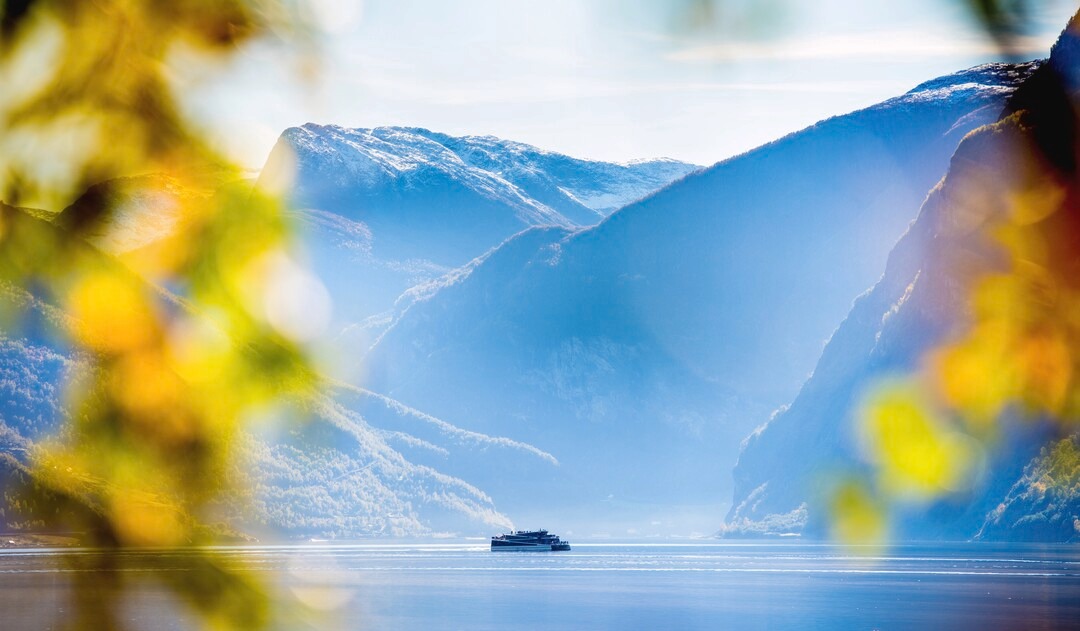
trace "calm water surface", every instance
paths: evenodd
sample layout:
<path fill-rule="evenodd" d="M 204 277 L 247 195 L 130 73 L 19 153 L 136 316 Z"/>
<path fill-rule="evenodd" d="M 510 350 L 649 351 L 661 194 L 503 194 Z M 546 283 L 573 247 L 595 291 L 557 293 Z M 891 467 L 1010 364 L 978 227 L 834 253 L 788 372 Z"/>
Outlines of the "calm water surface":
<path fill-rule="evenodd" d="M 344 545 L 220 548 L 211 552 L 222 565 L 250 570 L 325 614 L 310 624 L 316 628 L 413 630 L 454 629 L 1080 629 L 1080 548 L 1069 546 L 1000 546 L 981 544 L 894 547 L 871 554 L 853 554 L 850 549 L 824 545 L 740 544 L 577 544 L 566 553 L 492 553 L 480 544 Z M 108 572 L 89 571 L 85 562 L 102 553 L 90 551 L 3 550 L 0 555 L 0 629 L 59 629 L 70 611 L 73 576 L 90 577 L 94 584 L 111 585 L 117 577 L 127 589 L 122 619 L 135 629 L 184 629 L 197 627 L 183 606 L 175 603 L 166 584 L 184 577 L 184 552 L 148 552 L 123 555 Z"/>

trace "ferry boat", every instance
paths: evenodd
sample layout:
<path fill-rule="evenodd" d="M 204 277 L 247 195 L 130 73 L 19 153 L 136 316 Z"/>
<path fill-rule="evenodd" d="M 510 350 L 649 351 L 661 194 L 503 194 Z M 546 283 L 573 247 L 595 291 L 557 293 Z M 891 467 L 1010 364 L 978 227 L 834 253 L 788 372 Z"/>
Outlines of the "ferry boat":
<path fill-rule="evenodd" d="M 563 541 L 557 536 L 552 534 L 545 530 L 536 530 L 532 531 L 518 531 L 491 537 L 491 551 L 567 551 L 571 549 L 569 542 Z"/>

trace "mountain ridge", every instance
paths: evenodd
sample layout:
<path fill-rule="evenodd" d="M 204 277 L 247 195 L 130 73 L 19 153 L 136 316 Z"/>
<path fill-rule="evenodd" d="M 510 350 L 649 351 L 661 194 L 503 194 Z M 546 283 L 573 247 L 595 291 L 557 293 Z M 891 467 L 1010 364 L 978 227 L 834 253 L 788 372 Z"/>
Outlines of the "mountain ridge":
<path fill-rule="evenodd" d="M 1056 100 L 1062 85 L 1053 74 L 1080 67 L 1072 24 L 1052 50 L 1050 60 L 1030 73 L 1008 99 L 996 120 L 966 135 L 951 158 L 948 173 L 928 195 L 915 222 L 890 253 L 885 273 L 877 284 L 858 299 L 825 348 L 814 371 L 795 398 L 746 439 L 734 471 L 735 495 L 722 532 L 728 536 L 779 534 L 774 527 L 821 537 L 828 527 L 828 487 L 840 472 L 867 477 L 871 470 L 859 448 L 854 414 L 868 389 L 894 376 L 917 371 L 925 353 L 962 333 L 971 321 L 967 292 L 982 275 L 1007 271 L 1000 245 L 987 235 L 1009 215 L 1008 198 L 1028 183 L 1026 164 L 1048 165 L 1062 147 L 1073 150 L 1075 138 L 1060 126 L 1075 115 Z M 1044 422 L 1021 422 L 1013 412 L 997 420 L 1002 437 L 986 448 L 984 468 L 967 490 L 936 502 L 902 506 L 892 520 L 895 537 L 925 539 L 1067 540 L 1074 536 L 1072 518 L 1080 514 L 1080 501 L 1070 480 L 1071 465 L 1059 466 L 1050 461 L 1069 452 L 1075 437 L 1050 442 L 1056 432 Z M 1038 492 L 1040 480 L 1056 470 L 1064 470 L 1065 486 L 1051 492 Z M 1063 176 L 1063 182 L 1076 177 L 1065 156 Z M 799 511 L 799 519 L 782 519 Z"/>
<path fill-rule="evenodd" d="M 430 281 L 470 261 L 523 230 L 533 227 L 555 226 L 570 230 L 597 223 L 609 209 L 604 206 L 637 199 L 699 167 L 675 161 L 646 161 L 625 166 L 581 159 L 490 136 L 455 137 L 420 128 L 384 127 L 355 129 L 313 123 L 284 130 L 259 177 L 258 186 L 287 193 L 301 237 L 315 268 L 337 298 L 338 330 L 363 322 L 372 329 L 360 346 L 370 343 L 368 335 L 377 336 L 397 297 L 414 285 Z"/>

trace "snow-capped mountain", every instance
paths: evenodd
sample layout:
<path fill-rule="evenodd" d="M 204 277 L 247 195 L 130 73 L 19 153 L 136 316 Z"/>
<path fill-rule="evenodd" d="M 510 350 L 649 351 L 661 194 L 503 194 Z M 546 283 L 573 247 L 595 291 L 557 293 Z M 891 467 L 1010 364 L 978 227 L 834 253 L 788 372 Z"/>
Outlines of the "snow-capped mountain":
<path fill-rule="evenodd" d="M 424 196 L 466 191 L 481 199 L 506 206 L 518 230 L 533 226 L 590 226 L 614 210 L 645 196 L 701 167 L 669 159 L 641 160 L 620 164 L 578 159 L 491 136 L 455 137 L 419 128 L 381 127 L 367 130 L 309 124 L 285 130 L 268 161 L 270 170 L 280 177 L 279 160 L 295 171 L 294 196 L 297 205 L 352 211 L 346 214 L 358 219 L 388 212 L 404 219 L 405 209 L 369 207 L 367 201 L 383 198 L 403 206 L 425 204 Z M 443 213 L 450 209 L 429 207 L 428 212 Z M 464 221 L 459 217 L 444 221 Z"/>
<path fill-rule="evenodd" d="M 726 489 L 740 440 L 776 406 L 793 396 L 819 356 L 823 344 L 856 297 L 880 276 L 887 253 L 911 221 L 929 189 L 940 179 L 957 144 L 967 132 L 996 118 L 1007 96 L 1035 65 L 987 65 L 931 81 L 880 105 L 827 121 L 693 175 L 616 212 L 593 228 L 577 231 L 556 227 L 524 232 L 470 266 L 404 296 L 394 321 L 365 359 L 368 387 L 468 428 L 527 441 L 559 458 L 560 468 L 537 462 L 513 473 L 487 472 L 484 487 L 507 514 L 539 519 L 552 508 L 594 523 L 647 523 L 654 516 L 711 507 Z M 523 484 L 537 480 L 544 483 L 523 493 Z"/>
<path fill-rule="evenodd" d="M 475 258 L 520 231 L 531 227 L 550 226 L 572 229 L 595 224 L 613 209 L 648 195 L 700 167 L 671 160 L 656 160 L 619 164 L 582 160 L 489 136 L 454 137 L 422 129 L 385 127 L 363 130 L 308 124 L 284 131 L 260 176 L 261 186 L 289 190 L 303 238 L 317 269 L 335 297 L 338 326 L 375 327 L 386 320 L 378 315 L 390 309 L 395 298 L 411 286 L 431 280 Z"/>
<path fill-rule="evenodd" d="M 883 279 L 859 299 L 827 345 L 812 375 L 792 402 L 747 439 L 735 470 L 734 504 L 727 517 L 727 530 L 735 536 L 801 531 L 820 536 L 829 515 L 826 489 L 837 471 L 861 471 L 865 466 L 858 448 L 854 414 L 862 395 L 883 377 L 908 374 L 918 369 L 925 352 L 963 332 L 968 325 L 968 292 L 976 279 L 1002 270 L 1001 250 L 986 235 L 1012 212 L 1008 203 L 1016 191 L 1032 186 L 1024 167 L 1038 160 L 1031 149 L 1047 139 L 1051 147 L 1068 147 L 1066 161 L 1071 161 L 1075 138 L 1066 138 L 1074 113 L 1063 109 L 1065 119 L 1053 119 L 1055 102 L 1042 88 L 1062 82 L 1076 91 L 1080 84 L 1070 80 L 1080 72 L 1080 41 L 1074 26 L 1063 34 L 1047 62 L 1015 92 L 1000 121 L 967 135 L 953 156 L 947 177 L 929 195 L 914 224 L 892 251 Z M 919 539 L 993 539 L 1047 541 L 1076 540 L 1075 520 L 1080 517 L 1075 437 L 1047 444 L 1049 428 L 1005 418 L 1000 439 L 988 451 L 984 468 L 970 490 L 935 503 L 902 507 L 893 524 L 895 537 Z M 1071 183 L 1070 195 L 1076 195 L 1075 165 Z M 1039 220 L 1068 222 L 1059 215 Z"/>

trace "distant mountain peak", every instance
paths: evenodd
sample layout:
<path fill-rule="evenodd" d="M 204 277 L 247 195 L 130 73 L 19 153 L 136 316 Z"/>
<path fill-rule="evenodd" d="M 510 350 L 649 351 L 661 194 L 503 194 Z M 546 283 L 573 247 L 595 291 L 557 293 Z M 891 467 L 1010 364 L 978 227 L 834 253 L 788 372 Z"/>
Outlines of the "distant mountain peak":
<path fill-rule="evenodd" d="M 386 323 L 397 298 L 410 287 L 427 282 L 471 261 L 522 231 L 537 227 L 571 231 L 594 225 L 618 208 L 649 195 L 699 167 L 665 158 L 622 164 L 580 159 L 489 135 L 453 136 L 421 127 L 384 127 L 356 128 L 311 122 L 284 130 L 260 175 L 260 186 L 287 194 L 316 270 L 335 296 L 335 316 L 343 329 L 374 334 L 365 323 Z"/>
<path fill-rule="evenodd" d="M 700 167 L 668 158 L 633 160 L 623 164 L 576 158 L 523 143 L 486 135 L 452 136 L 420 127 L 393 127 L 349 128 L 331 124 L 308 123 L 285 131 L 281 136 L 304 162 L 320 156 L 332 161 L 330 184 L 354 191 L 393 185 L 394 181 L 427 169 L 438 170 L 450 180 L 515 207 L 523 227 L 546 225 L 577 226 L 591 225 L 620 207 L 646 196 Z"/>

